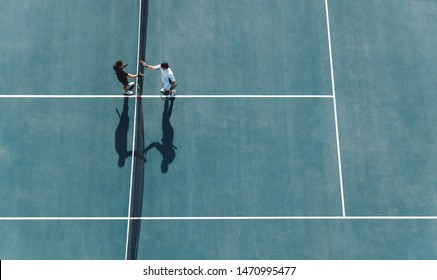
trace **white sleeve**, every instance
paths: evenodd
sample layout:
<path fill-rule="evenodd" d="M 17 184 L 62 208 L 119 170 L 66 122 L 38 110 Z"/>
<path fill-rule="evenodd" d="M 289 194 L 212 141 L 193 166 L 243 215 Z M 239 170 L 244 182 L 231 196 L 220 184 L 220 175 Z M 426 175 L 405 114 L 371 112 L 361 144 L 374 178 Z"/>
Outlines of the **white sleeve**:
<path fill-rule="evenodd" d="M 173 74 L 173 72 L 170 72 L 168 76 L 169 79 L 173 82 L 177 81 L 176 80 Z"/>
<path fill-rule="evenodd" d="M 155 65 L 157 66 L 153 66 L 153 70 L 160 70 L 161 69 L 161 65 Z"/>

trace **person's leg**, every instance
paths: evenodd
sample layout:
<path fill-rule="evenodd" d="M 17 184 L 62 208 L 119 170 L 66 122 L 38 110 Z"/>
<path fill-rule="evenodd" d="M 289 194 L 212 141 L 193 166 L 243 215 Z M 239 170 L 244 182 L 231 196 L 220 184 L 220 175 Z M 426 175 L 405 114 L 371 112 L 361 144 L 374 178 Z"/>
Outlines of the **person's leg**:
<path fill-rule="evenodd" d="M 134 93 L 128 89 L 129 84 L 123 84 L 123 93 L 126 94 L 131 95 Z"/>
<path fill-rule="evenodd" d="M 127 87 L 128 85 L 128 90 L 131 91 L 132 91 L 132 90 L 134 87 L 135 82 L 131 81 L 133 82 L 128 83 Z"/>

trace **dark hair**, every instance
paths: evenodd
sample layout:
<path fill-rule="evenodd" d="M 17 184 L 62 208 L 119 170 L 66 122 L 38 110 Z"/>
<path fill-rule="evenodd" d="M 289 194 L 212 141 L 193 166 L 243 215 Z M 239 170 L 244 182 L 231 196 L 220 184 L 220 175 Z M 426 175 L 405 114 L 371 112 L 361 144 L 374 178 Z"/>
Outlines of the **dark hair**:
<path fill-rule="evenodd" d="M 115 66 L 120 68 L 123 64 L 124 63 L 120 60 L 118 60 L 117 62 L 116 60 Z"/>
<path fill-rule="evenodd" d="M 169 69 L 169 64 L 166 62 L 162 62 L 161 64 L 161 68 L 167 69 L 168 67 Z"/>

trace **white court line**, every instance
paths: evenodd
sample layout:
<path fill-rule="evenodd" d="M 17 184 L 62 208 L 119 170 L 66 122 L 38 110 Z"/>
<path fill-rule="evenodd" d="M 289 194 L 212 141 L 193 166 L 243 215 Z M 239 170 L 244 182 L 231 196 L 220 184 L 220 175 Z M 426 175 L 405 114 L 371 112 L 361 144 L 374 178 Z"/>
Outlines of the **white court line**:
<path fill-rule="evenodd" d="M 143 220 L 437 220 L 437 216 L 346 216 L 283 216 L 267 216 L 251 217 L 243 216 L 239 217 L 234 217 L 142 217 L 138 219 Z"/>
<path fill-rule="evenodd" d="M 311 95 L 299 94 L 277 95 L 263 95 L 251 94 L 225 95 L 215 94 L 213 95 L 176 95 L 177 98 L 333 98 L 333 95 Z M 63 95 L 37 95 L 26 94 L 22 95 L 0 95 L 0 98 L 8 99 L 25 98 L 36 98 L 34 99 L 43 98 L 79 98 L 77 99 L 86 98 L 124 98 L 126 97 L 131 98 L 135 98 L 135 95 L 130 96 L 116 95 L 71 95 L 67 94 Z M 141 95 L 141 98 L 162 98 L 157 94 L 155 95 Z"/>
<path fill-rule="evenodd" d="M 8 99 L 29 98 L 29 99 L 36 98 L 34 99 L 42 98 L 40 99 L 47 98 L 76 98 L 80 99 L 83 98 L 123 98 L 127 97 L 131 98 L 135 98 L 135 96 L 113 95 L 91 95 L 93 94 L 87 95 L 86 94 L 80 95 L 69 94 L 61 95 L 42 95 L 34 94 L 36 95 L 28 94 L 22 94 L 20 95 L 0 95 L 0 98 Z"/>
<path fill-rule="evenodd" d="M 437 216 L 252 216 L 199 216 L 197 217 L 120 217 L 0 217 L 0 221 L 124 221 L 128 220 L 163 221 L 184 221 L 207 220 L 213 221 L 216 220 L 239 220 L 243 221 L 248 220 L 437 220 Z"/>
<path fill-rule="evenodd" d="M 338 161 L 339 175 L 341 195 L 342 210 L 343 216 L 346 216 L 344 193 L 343 181 L 342 168 L 341 158 L 340 145 L 339 135 L 338 118 L 336 100 L 335 81 L 334 76 L 334 72 L 332 52 L 331 37 L 330 26 L 329 13 L 328 0 L 325 0 L 326 19 L 327 23 L 328 40 L 329 52 L 330 61 L 331 81 L 333 97 L 334 111 L 335 127 L 336 133 L 336 137 L 337 151 Z"/>
<path fill-rule="evenodd" d="M 125 221 L 130 219 L 127 217 L 0 217 L 0 221 L 109 221 L 107 220 L 112 221 L 118 220 L 119 221 Z"/>
<path fill-rule="evenodd" d="M 278 95 L 260 95 L 249 94 L 245 95 L 176 95 L 176 98 L 333 98 L 333 96 L 331 95 Z M 160 96 L 150 95 L 144 95 L 141 97 L 146 98 L 154 98 L 159 97 L 160 99 Z"/>

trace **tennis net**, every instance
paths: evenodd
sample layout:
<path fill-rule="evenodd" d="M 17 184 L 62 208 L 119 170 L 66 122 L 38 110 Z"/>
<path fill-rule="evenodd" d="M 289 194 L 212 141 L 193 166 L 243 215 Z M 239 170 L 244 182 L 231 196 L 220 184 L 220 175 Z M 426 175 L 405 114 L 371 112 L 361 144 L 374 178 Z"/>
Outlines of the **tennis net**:
<path fill-rule="evenodd" d="M 126 244 L 126 254 L 125 258 L 129 260 L 133 260 L 137 259 L 141 222 L 140 218 L 142 214 L 144 183 L 144 178 L 145 160 L 143 152 L 145 147 L 143 109 L 141 96 L 143 88 L 143 77 L 139 76 L 137 79 L 137 94 L 135 104 L 134 136 L 135 138 L 133 150 L 133 158 L 131 182 L 131 187 L 129 211 L 127 239 Z M 138 47 L 138 60 L 137 73 L 141 72 L 144 73 L 144 67 L 138 62 L 141 60 L 145 60 L 146 42 L 147 36 L 147 25 L 149 0 L 139 0 L 140 4 L 139 18 Z"/>

